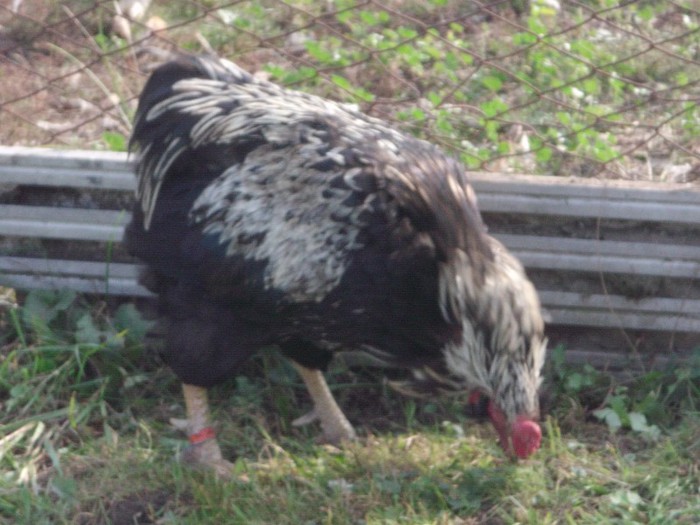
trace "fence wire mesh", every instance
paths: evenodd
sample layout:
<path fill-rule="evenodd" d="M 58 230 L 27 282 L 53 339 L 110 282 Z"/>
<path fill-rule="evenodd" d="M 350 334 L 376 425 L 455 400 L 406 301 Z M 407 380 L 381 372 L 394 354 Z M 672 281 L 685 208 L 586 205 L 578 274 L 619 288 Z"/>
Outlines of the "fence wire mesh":
<path fill-rule="evenodd" d="M 441 0 L 262 0 L 249 1 L 183 0 L 176 2 L 157 0 L 83 1 L 5 0 L 0 9 L 0 143 L 7 145 L 59 145 L 84 148 L 125 149 L 139 91 L 150 69 L 173 51 L 218 53 L 275 82 L 358 105 L 364 110 L 454 152 L 470 169 L 685 182 L 700 180 L 700 0 L 671 1 Z"/>

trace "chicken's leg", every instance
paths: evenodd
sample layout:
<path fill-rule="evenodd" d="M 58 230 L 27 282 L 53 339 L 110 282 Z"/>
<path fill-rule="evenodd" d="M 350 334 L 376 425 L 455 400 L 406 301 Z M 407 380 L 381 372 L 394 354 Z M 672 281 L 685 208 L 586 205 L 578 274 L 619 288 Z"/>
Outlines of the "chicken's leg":
<path fill-rule="evenodd" d="M 293 425 L 300 426 L 319 419 L 323 430 L 323 436 L 326 441 L 334 444 L 355 439 L 356 435 L 352 426 L 338 406 L 328 387 L 324 377 L 320 370 L 309 369 L 293 362 L 295 367 L 301 376 L 313 401 L 314 407 L 312 412 L 294 421 Z"/>
<path fill-rule="evenodd" d="M 230 477 L 233 464 L 223 459 L 214 431 L 210 424 L 209 406 L 207 392 L 205 388 L 183 383 L 183 392 L 186 406 L 187 418 L 187 431 L 190 445 L 182 454 L 183 461 L 191 465 L 212 469 L 219 477 Z"/>

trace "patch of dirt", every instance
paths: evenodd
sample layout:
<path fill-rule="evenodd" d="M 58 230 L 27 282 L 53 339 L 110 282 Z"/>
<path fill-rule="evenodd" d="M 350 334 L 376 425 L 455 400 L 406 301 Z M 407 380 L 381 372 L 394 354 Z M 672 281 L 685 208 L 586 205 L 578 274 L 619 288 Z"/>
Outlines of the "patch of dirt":
<path fill-rule="evenodd" d="M 162 490 L 155 490 L 142 493 L 129 495 L 117 500 L 103 502 L 105 513 L 81 511 L 74 521 L 80 525 L 103 525 L 107 522 L 111 525 L 141 525 L 157 523 L 160 516 L 171 500 L 171 495 Z"/>
<path fill-rule="evenodd" d="M 114 525 L 127 525 L 156 523 L 157 516 L 158 512 L 166 506 L 169 500 L 169 495 L 163 491 L 153 491 L 142 494 L 135 494 L 117 501 L 111 502 L 108 512 L 110 522 Z"/>
<path fill-rule="evenodd" d="M 3 125 L 0 131 L 0 144 L 33 146 L 62 145 L 85 149 L 106 147 L 101 138 L 106 131 L 129 136 L 129 115 L 135 106 L 136 96 L 145 77 L 130 56 L 110 60 L 109 46 L 103 43 L 101 48 L 99 35 L 101 27 L 110 20 L 111 2 L 94 3 L 75 0 L 69 2 L 53 3 L 36 0 L 23 0 L 15 13 L 8 9 L 0 10 L 0 67 L 4 74 L 0 75 L 0 111 L 3 115 Z"/>

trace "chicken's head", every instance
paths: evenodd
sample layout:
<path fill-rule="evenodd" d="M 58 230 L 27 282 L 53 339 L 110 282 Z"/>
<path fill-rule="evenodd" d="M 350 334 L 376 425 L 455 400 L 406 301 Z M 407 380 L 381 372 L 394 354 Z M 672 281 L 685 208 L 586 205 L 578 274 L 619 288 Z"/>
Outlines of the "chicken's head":
<path fill-rule="evenodd" d="M 524 459 L 528 457 L 540 447 L 542 434 L 539 424 L 533 420 L 525 416 L 518 416 L 514 421 L 509 423 L 504 414 L 493 401 L 489 401 L 488 406 L 488 414 L 498 434 L 500 443 L 505 452 L 510 456 L 514 455 L 520 459 Z"/>

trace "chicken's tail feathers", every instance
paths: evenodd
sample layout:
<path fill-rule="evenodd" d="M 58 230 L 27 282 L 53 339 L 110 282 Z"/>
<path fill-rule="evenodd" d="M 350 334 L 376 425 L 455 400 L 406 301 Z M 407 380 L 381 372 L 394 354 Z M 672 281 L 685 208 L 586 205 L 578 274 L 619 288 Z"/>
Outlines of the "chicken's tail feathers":
<path fill-rule="evenodd" d="M 161 101 L 172 95 L 174 85 L 179 81 L 199 78 L 237 84 L 245 84 L 254 81 L 253 76 L 232 62 L 212 55 L 173 54 L 171 59 L 157 67 L 150 76 L 142 91 L 134 125 L 134 131 L 129 149 L 133 149 L 139 146 L 139 131 L 143 125 L 149 111 Z"/>
<path fill-rule="evenodd" d="M 255 81 L 253 76 L 230 61 L 211 55 L 198 56 L 186 54 L 177 54 L 154 70 L 143 89 L 140 97 L 129 148 L 132 153 L 138 154 L 136 170 L 138 182 L 135 196 L 141 201 L 145 229 L 149 228 L 161 186 L 171 168 L 185 152 L 190 150 L 192 142 L 191 137 L 193 128 L 200 119 L 196 106 L 202 91 L 221 89 L 215 85 L 247 84 Z M 186 90 L 180 83 L 194 81 Z M 189 104 L 189 111 L 182 109 Z"/>

